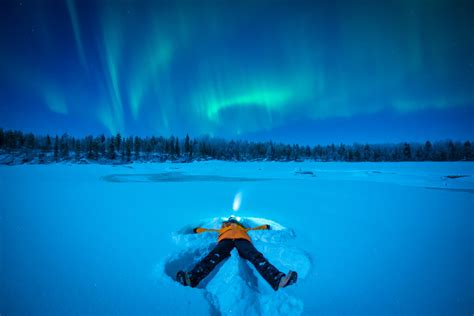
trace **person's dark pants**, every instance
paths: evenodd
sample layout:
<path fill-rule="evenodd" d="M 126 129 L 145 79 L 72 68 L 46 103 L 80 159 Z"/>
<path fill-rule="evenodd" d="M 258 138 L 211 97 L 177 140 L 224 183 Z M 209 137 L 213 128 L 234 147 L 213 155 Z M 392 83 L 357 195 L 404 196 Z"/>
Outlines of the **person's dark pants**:
<path fill-rule="evenodd" d="M 191 286 L 194 287 L 198 285 L 200 281 L 204 279 L 220 262 L 230 256 L 231 250 L 235 247 L 238 249 L 239 256 L 251 262 L 264 279 L 276 290 L 282 273 L 275 267 L 256 249 L 252 243 L 245 239 L 224 239 L 217 244 L 214 249 L 195 266 L 190 272 Z"/>

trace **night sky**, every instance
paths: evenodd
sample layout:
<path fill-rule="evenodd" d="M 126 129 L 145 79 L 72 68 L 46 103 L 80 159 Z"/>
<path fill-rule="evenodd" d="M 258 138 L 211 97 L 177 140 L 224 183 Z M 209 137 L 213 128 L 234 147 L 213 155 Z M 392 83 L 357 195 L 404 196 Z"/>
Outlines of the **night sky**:
<path fill-rule="evenodd" d="M 0 127 L 43 133 L 66 133 L 79 136 L 97 133 L 131 135 L 206 135 L 222 137 L 307 143 L 419 141 L 445 139 L 465 140 L 474 138 L 474 1 L 399 0 L 393 1 L 205 1 L 88 1 L 84 0 L 44 1 L 23 1 L 0 2 Z"/>

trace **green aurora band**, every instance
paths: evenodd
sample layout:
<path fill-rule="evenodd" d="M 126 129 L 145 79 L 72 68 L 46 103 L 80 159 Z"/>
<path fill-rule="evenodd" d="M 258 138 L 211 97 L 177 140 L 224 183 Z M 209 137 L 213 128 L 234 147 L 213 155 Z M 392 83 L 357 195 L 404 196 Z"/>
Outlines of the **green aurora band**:
<path fill-rule="evenodd" d="M 91 14 L 80 1 L 66 0 L 65 8 L 71 29 L 69 40 L 76 51 L 75 56 L 68 55 L 67 63 L 78 63 L 72 74 L 65 78 L 48 63 L 21 62 L 1 63 L 7 74 L 20 73 L 10 78 L 19 84 L 31 87 L 48 110 L 65 115 L 82 112 L 84 116 L 95 117 L 112 133 L 125 132 L 138 126 L 145 126 L 152 132 L 163 134 L 188 132 L 196 134 L 211 134 L 225 129 L 228 136 L 277 127 L 289 119 L 321 119 L 377 112 L 387 109 L 402 112 L 470 105 L 474 104 L 474 27 L 468 13 L 454 9 L 445 1 L 388 1 L 382 5 L 378 2 L 321 4 L 260 1 L 236 3 L 222 2 L 99 2 Z M 48 9 L 34 13 L 42 22 L 34 38 L 45 47 L 42 54 L 53 54 L 55 67 L 60 68 L 67 64 L 57 53 L 59 43 L 49 40 L 57 33 L 48 21 Z M 15 53 L 6 48 L 2 60 Z M 82 100 L 72 96 L 85 95 Z M 90 103 L 84 107 L 84 98 Z"/>

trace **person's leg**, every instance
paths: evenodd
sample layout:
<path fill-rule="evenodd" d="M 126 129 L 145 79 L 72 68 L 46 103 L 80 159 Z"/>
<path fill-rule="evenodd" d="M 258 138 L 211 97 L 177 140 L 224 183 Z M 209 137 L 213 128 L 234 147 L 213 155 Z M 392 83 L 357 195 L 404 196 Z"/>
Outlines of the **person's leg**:
<path fill-rule="evenodd" d="M 219 263 L 225 259 L 230 256 L 230 252 L 234 247 L 234 241 L 229 239 L 224 239 L 218 243 L 212 251 L 198 263 L 196 265 L 188 274 L 191 282 L 190 286 L 194 287 L 198 285 Z"/>
<path fill-rule="evenodd" d="M 264 279 L 267 281 L 274 290 L 278 290 L 280 280 L 285 274 L 281 272 L 274 266 L 256 249 L 252 243 L 247 240 L 243 239 L 235 239 L 235 245 L 241 257 L 251 262 Z"/>

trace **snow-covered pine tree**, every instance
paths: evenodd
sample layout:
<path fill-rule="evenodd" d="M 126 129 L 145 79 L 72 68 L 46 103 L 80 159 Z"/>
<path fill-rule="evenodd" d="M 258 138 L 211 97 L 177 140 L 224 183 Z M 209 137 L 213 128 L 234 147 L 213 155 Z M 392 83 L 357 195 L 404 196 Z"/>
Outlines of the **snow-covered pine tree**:
<path fill-rule="evenodd" d="M 115 146 L 114 138 L 110 138 L 108 141 L 108 144 L 107 149 L 108 147 L 107 154 L 107 158 L 111 160 L 115 160 L 116 157 Z"/>
<path fill-rule="evenodd" d="M 56 161 L 57 162 L 59 158 L 59 138 L 56 134 L 54 144 L 54 155 L 53 153 L 54 161 Z"/>
<path fill-rule="evenodd" d="M 175 145 L 175 149 L 176 157 L 180 157 L 180 152 L 179 139 L 180 138 L 176 137 Z"/>

